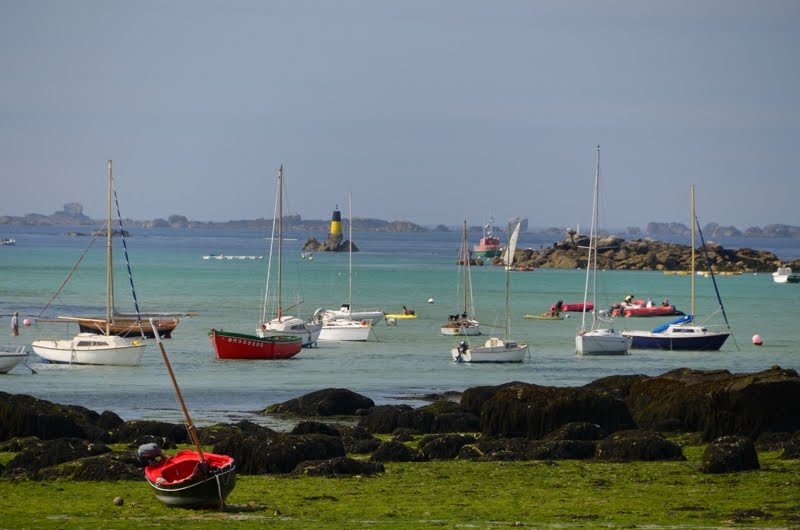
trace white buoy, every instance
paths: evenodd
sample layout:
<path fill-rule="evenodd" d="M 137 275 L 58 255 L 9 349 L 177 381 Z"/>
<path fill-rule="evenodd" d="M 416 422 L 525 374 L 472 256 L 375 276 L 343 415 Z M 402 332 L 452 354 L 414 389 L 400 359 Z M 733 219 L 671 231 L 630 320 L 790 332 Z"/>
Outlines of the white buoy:
<path fill-rule="evenodd" d="M 763 343 L 763 341 L 759 334 L 757 334 L 753 336 L 752 339 L 753 344 L 757 346 L 761 346 Z"/>
<path fill-rule="evenodd" d="M 432 304 L 434 303 L 434 299 L 433 298 L 429 298 L 427 302 L 428 304 Z"/>

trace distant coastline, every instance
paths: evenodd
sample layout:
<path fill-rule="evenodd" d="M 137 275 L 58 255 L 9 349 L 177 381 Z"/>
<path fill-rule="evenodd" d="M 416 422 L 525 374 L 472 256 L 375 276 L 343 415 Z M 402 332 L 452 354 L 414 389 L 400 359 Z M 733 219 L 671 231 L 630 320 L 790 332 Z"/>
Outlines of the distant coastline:
<path fill-rule="evenodd" d="M 151 220 L 124 219 L 122 223 L 128 227 L 147 228 L 203 229 L 264 229 L 272 227 L 273 219 L 232 220 L 221 222 L 190 220 L 185 216 L 176 214 Z M 0 225 L 26 225 L 30 226 L 69 225 L 98 227 L 104 224 L 105 220 L 95 220 L 83 214 L 83 206 L 79 203 L 66 203 L 63 210 L 48 215 L 31 213 L 24 216 L 0 215 Z M 800 227 L 786 224 L 771 224 L 761 227 L 749 227 L 743 230 L 733 226 L 722 226 L 716 223 L 708 223 L 702 228 L 706 237 L 715 238 L 740 237 L 751 238 L 775 238 L 800 239 Z M 410 221 L 355 217 L 353 221 L 353 230 L 358 231 L 391 232 L 427 232 L 434 231 L 443 232 L 459 230 L 459 227 L 441 224 L 434 226 L 423 226 Z M 632 237 L 671 236 L 685 236 L 690 234 L 691 230 L 686 224 L 674 222 L 649 222 L 644 228 L 632 226 L 611 233 Z M 283 217 L 284 230 L 316 232 L 326 233 L 330 226 L 330 220 L 305 220 L 298 214 Z M 565 227 L 528 228 L 527 232 L 563 237 Z M 480 232 L 484 228 L 480 226 L 470 226 L 469 232 Z M 502 232 L 502 225 L 496 228 Z"/>

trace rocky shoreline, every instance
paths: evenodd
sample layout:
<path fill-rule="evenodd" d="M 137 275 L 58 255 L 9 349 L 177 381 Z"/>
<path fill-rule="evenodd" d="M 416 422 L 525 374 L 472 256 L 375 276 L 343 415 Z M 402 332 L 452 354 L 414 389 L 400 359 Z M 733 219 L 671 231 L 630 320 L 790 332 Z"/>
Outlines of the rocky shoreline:
<path fill-rule="evenodd" d="M 701 472 L 710 473 L 732 472 L 758 468 L 758 451 L 782 451 L 782 458 L 800 459 L 800 378 L 795 370 L 776 367 L 761 372 L 737 374 L 722 370 L 677 369 L 654 377 L 635 375 L 604 377 L 581 387 L 550 387 L 518 382 L 464 389 L 460 395 L 429 396 L 430 404 L 415 408 L 408 405 L 377 405 L 369 398 L 345 389 L 324 389 L 266 408 L 263 414 L 284 414 L 300 420 L 291 432 L 278 432 L 248 421 L 198 428 L 200 442 L 237 459 L 239 474 L 368 475 L 382 472 L 384 462 L 414 462 L 455 459 L 475 461 L 546 460 L 574 459 L 622 462 L 684 459 L 681 446 L 669 438 L 683 435 L 706 445 Z M 184 425 L 142 420 L 124 421 L 110 410 L 100 413 L 78 406 L 56 404 L 29 396 L 0 393 L 0 451 L 16 454 L 0 471 L 5 480 L 143 480 L 143 465 L 136 456 L 138 445 L 155 442 L 165 450 L 190 441 Z M 129 450 L 113 451 L 108 444 L 126 444 Z"/>
<path fill-rule="evenodd" d="M 629 270 L 682 272 L 691 270 L 691 246 L 648 239 L 638 239 L 627 241 L 617 236 L 606 236 L 598 239 L 597 244 L 598 251 L 597 256 L 598 268 L 606 270 Z M 774 272 L 779 266 L 788 266 L 795 270 L 800 270 L 800 259 L 785 263 L 772 252 L 743 248 L 731 250 L 712 242 L 706 242 L 707 257 L 701 245 L 695 251 L 695 271 L 707 271 L 709 262 L 715 273 L 733 273 Z M 536 249 L 516 249 L 513 265 L 522 269 L 539 268 L 573 269 L 586 267 L 588 236 L 568 232 L 564 240 L 554 243 L 550 248 Z M 503 265 L 502 258 L 495 258 L 492 264 Z"/>

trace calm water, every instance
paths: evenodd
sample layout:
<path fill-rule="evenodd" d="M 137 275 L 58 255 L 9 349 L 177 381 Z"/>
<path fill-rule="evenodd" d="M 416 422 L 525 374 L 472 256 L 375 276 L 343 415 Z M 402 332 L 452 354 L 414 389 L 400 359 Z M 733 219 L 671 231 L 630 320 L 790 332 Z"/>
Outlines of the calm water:
<path fill-rule="evenodd" d="M 574 353 L 574 335 L 581 315 L 562 321 L 523 321 L 522 314 L 543 312 L 558 299 L 574 303 L 583 299 L 584 270 L 544 270 L 512 274 L 512 337 L 530 344 L 532 357 L 522 365 L 473 365 L 452 363 L 449 350 L 456 342 L 438 332 L 447 315 L 460 310 L 457 295 L 459 280 L 454 260 L 459 245 L 460 233 L 390 234 L 355 233 L 353 239 L 362 251 L 353 255 L 353 306 L 399 312 L 402 305 L 415 309 L 420 318 L 375 327 L 370 343 L 322 343 L 287 361 L 216 361 L 206 335 L 210 327 L 251 333 L 259 317 L 269 255 L 267 234 L 254 231 L 135 231 L 127 241 L 140 308 L 144 311 L 197 311 L 197 316 L 183 320 L 165 346 L 196 424 L 247 418 L 280 427 L 276 420 L 252 416 L 270 404 L 323 388 L 347 388 L 368 396 L 379 403 L 416 403 L 410 396 L 515 380 L 547 385 L 582 385 L 605 375 L 638 373 L 656 375 L 677 367 L 758 371 L 776 365 L 800 370 L 800 359 L 794 333 L 799 315 L 800 285 L 777 285 L 768 273 L 717 278 L 734 335 L 719 352 L 678 353 L 635 351 L 630 356 L 611 358 L 578 357 Z M 62 366 L 33 362 L 35 376 L 22 365 L 0 379 L 0 391 L 28 394 L 57 402 L 82 405 L 98 411 L 113 410 L 126 419 L 143 418 L 181 421 L 172 388 L 155 342 L 151 341 L 138 368 Z M 0 315 L 20 311 L 21 319 L 35 317 L 59 287 L 89 244 L 90 237 L 65 237 L 67 230 L 89 231 L 86 227 L 14 227 L 15 247 L 0 247 Z M 313 260 L 300 258 L 300 248 L 310 234 L 300 232 L 284 243 L 284 307 L 302 299 L 300 314 L 309 317 L 317 307 L 337 307 L 348 298 L 348 255 L 314 254 Z M 45 315 L 103 313 L 105 302 L 105 241 L 97 240 Z M 603 305 L 620 300 L 629 293 L 658 302 L 667 297 L 681 310 L 689 311 L 690 278 L 651 272 L 607 272 L 601 275 Z M 486 334 L 503 322 L 505 274 L 501 269 L 487 266 L 471 268 L 476 311 Z M 20 337 L 8 336 L 9 316 L 4 317 L 6 344 L 28 344 L 36 338 L 72 336 L 77 330 L 72 324 L 39 323 L 21 329 Z M 742 246 L 775 251 L 782 259 L 800 258 L 800 241 L 757 239 L 719 242 L 730 248 Z M 116 291 L 120 310 L 133 310 L 122 248 L 115 245 Z M 696 278 L 696 313 L 709 316 L 717 306 L 710 278 Z M 651 329 L 667 319 L 619 319 L 614 325 L 621 329 Z M 261 261 L 202 260 L 203 254 L 264 255 Z M 519 246 L 537 248 L 553 241 L 522 233 Z M 765 339 L 761 348 L 751 344 L 754 333 Z M 721 323 L 719 313 L 709 323 Z"/>

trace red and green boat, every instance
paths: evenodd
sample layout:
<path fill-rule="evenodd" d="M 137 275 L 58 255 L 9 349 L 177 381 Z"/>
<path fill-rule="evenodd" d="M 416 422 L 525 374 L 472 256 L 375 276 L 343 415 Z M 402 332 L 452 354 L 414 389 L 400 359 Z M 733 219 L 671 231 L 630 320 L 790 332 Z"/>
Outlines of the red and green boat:
<path fill-rule="evenodd" d="M 283 335 L 264 337 L 260 337 L 253 335 L 227 332 L 222 330 L 217 330 L 212 328 L 209 333 L 209 337 L 217 358 L 224 359 L 258 360 L 265 359 L 286 359 L 294 356 L 302 350 L 302 338 L 294 335 Z"/>

